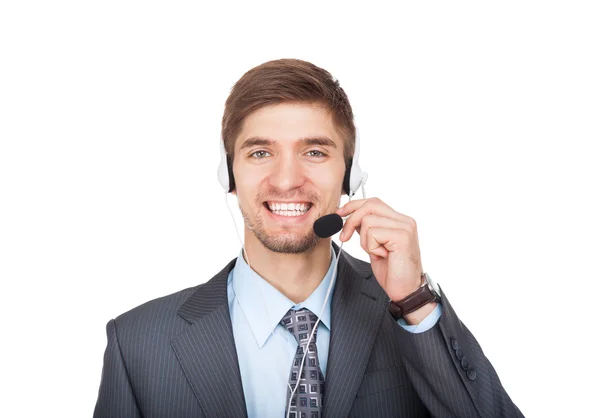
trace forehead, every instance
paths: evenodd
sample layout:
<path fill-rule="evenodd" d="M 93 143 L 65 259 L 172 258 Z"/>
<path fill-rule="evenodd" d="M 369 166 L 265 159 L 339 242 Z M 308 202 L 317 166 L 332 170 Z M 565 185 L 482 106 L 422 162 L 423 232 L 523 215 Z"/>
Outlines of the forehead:
<path fill-rule="evenodd" d="M 264 107 L 252 113 L 245 118 L 239 135 L 236 141 L 236 147 L 240 147 L 244 140 L 251 137 L 262 137 L 270 139 L 278 143 L 294 143 L 301 138 L 312 137 L 328 137 L 341 147 L 342 139 L 334 124 L 333 119 L 329 111 L 320 105 L 299 103 L 282 103 Z"/>

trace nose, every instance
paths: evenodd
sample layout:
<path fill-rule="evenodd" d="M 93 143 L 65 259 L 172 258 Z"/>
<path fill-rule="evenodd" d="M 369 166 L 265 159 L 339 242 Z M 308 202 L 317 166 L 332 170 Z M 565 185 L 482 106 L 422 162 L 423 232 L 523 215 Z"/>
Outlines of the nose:
<path fill-rule="evenodd" d="M 281 155 L 278 159 L 269 178 L 269 182 L 273 187 L 278 189 L 283 192 L 297 188 L 303 185 L 305 181 L 305 177 L 302 165 L 300 161 L 298 161 L 296 156 L 292 154 Z"/>

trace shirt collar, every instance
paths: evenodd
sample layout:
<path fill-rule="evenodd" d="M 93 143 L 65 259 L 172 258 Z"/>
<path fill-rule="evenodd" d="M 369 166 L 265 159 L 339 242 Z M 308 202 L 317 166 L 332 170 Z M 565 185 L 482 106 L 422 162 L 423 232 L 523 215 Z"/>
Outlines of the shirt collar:
<path fill-rule="evenodd" d="M 234 267 L 232 278 L 232 287 L 236 298 L 251 328 L 260 349 L 264 345 L 282 318 L 291 308 L 295 310 L 306 308 L 318 316 L 322 308 L 329 284 L 336 279 L 332 274 L 337 260 L 335 252 L 332 246 L 331 251 L 331 260 L 329 268 L 325 276 L 319 285 L 307 299 L 299 304 L 295 304 L 250 268 L 244 259 L 241 250 Z M 321 317 L 321 322 L 330 330 L 330 311 L 333 288 Z"/>

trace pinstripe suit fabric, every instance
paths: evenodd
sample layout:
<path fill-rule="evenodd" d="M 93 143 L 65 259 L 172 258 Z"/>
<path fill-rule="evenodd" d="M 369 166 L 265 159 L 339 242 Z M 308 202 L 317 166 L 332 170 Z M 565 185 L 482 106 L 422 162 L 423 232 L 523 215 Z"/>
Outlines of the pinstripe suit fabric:
<path fill-rule="evenodd" d="M 504 390 L 496 373 L 473 336 L 457 317 L 446 297 L 442 297 L 443 314 L 435 327 L 423 333 L 413 334 L 401 328 L 387 311 L 387 296 L 372 274 L 370 265 L 343 252 L 332 301 L 331 334 L 323 417 L 519 417 L 523 416 Z M 207 283 L 144 304 L 110 321 L 107 326 L 108 339 L 95 417 L 243 417 L 247 416 L 226 294 L 227 276 L 235 263 L 235 259 Z"/>

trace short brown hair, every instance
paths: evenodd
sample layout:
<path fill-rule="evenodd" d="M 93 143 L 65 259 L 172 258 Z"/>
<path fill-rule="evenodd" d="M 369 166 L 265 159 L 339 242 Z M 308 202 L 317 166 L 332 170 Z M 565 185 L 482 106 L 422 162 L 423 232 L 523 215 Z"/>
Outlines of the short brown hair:
<path fill-rule="evenodd" d="M 280 59 L 266 62 L 247 71 L 234 85 L 226 101 L 222 122 L 222 138 L 228 158 L 230 169 L 234 158 L 235 139 L 239 135 L 244 119 L 251 113 L 263 107 L 283 103 L 295 102 L 315 104 L 321 105 L 331 113 L 335 125 L 344 139 L 344 157 L 349 168 L 354 152 L 356 131 L 353 118 L 353 113 L 347 96 L 337 80 L 327 71 L 309 62 L 297 59 Z"/>

